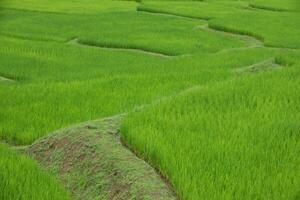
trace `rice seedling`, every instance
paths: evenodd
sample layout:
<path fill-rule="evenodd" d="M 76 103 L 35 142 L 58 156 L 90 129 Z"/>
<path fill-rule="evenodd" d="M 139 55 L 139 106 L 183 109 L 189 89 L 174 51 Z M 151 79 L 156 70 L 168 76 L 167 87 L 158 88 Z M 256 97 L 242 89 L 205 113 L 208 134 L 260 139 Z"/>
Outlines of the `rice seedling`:
<path fill-rule="evenodd" d="M 20 36 L 35 40 L 51 40 L 61 42 L 67 42 L 77 37 L 79 43 L 95 46 L 130 49 L 139 49 L 152 52 L 157 52 L 169 55 L 176 55 L 189 54 L 195 51 L 210 52 L 215 52 L 224 48 L 239 47 L 243 46 L 244 42 L 234 38 L 221 35 L 221 34 L 208 32 L 196 28 L 207 23 L 200 20 L 176 18 L 171 16 L 155 15 L 151 15 L 147 13 L 127 12 L 120 12 L 106 13 L 94 15 L 77 15 L 55 14 L 35 12 L 9 10 L 3 9 L 0 13 L 2 17 L 0 24 L 0 33 L 20 37 Z M 119 31 L 110 31 L 117 27 Z M 79 27 L 74 30 L 74 26 Z"/>
<path fill-rule="evenodd" d="M 178 189 L 183 199 L 290 199 L 295 199 L 299 192 L 300 177 L 299 140 L 299 88 L 299 80 L 291 78 L 299 75 L 299 64 L 283 72 L 275 71 L 258 75 L 248 75 L 216 84 L 214 83 L 161 103 L 142 112 L 133 114 L 125 120 L 122 131 L 122 136 L 126 143 L 157 167 Z"/>
<path fill-rule="evenodd" d="M 247 66 L 270 57 L 275 52 L 266 50 L 256 51 L 227 52 L 219 54 L 216 60 L 214 55 L 208 56 L 198 56 L 197 60 L 191 60 L 188 56 L 179 59 L 163 60 L 149 56 L 148 60 L 142 60 L 144 55 L 137 56 L 135 53 L 125 54 L 121 52 L 108 52 L 104 50 L 79 48 L 74 48 L 54 43 L 57 52 L 65 52 L 60 55 L 45 55 L 51 45 L 38 47 L 38 42 L 26 41 L 25 46 L 35 42 L 36 47 L 32 46 L 33 49 L 23 49 L 24 44 L 20 43 L 18 49 L 14 43 L 14 52 L 9 52 L 10 57 L 5 53 L 1 59 L 3 64 L 2 71 L 15 77 L 20 77 L 19 84 L 9 85 L 1 85 L 0 94 L 6 98 L 1 98 L 1 138 L 13 143 L 24 144 L 29 144 L 38 138 L 56 129 L 61 128 L 69 124 L 117 114 L 130 111 L 136 106 L 148 103 L 160 97 L 170 95 L 190 86 L 229 78 L 232 71 L 227 68 Z M 136 60 L 124 66 L 124 60 Z M 74 56 L 80 58 L 80 61 L 74 60 Z M 186 66 L 183 73 L 182 66 Z M 24 64 L 29 67 L 24 68 Z M 115 60 L 116 55 L 119 59 Z"/>
<path fill-rule="evenodd" d="M 261 9 L 265 10 L 282 12 L 287 11 L 297 11 L 298 9 L 298 5 L 299 3 L 295 0 L 289 0 L 285 1 L 275 0 L 268 1 L 264 0 L 254 0 L 250 1 L 250 6 L 254 8 Z"/>
<path fill-rule="evenodd" d="M 31 159 L 26 156 L 20 154 L 9 148 L 8 146 L 1 143 L 0 146 L 0 179 L 1 177 L 0 186 L 0 199 L 11 200 L 19 199 L 22 200 L 30 200 L 28 199 L 37 200 L 41 199 L 50 200 L 54 199 L 61 200 L 66 200 L 70 199 L 70 195 L 64 188 L 60 182 L 55 179 L 51 174 L 42 170 L 37 163 L 37 162 Z"/>
<path fill-rule="evenodd" d="M 20 1 L 16 0 L 2 0 L 0 4 L 0 8 L 6 8 L 20 10 L 41 12 L 60 13 L 67 13 L 90 14 L 94 14 L 100 12 L 104 12 L 127 11 L 134 11 L 138 4 L 134 1 L 116 1 L 106 0 L 102 1 L 92 0 L 88 0 L 83 2 L 82 0 L 71 0 L 73 1 L 67 0 L 63 1 L 57 0 L 48 1 L 28 0 L 24 0 Z"/>

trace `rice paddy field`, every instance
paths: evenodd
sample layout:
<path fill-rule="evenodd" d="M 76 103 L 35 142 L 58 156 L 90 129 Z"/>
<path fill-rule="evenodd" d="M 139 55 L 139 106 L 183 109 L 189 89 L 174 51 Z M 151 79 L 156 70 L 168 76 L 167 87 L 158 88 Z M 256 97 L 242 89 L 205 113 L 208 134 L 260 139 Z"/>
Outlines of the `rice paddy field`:
<path fill-rule="evenodd" d="M 296 0 L 201 0 L 194 1 L 164 0 L 142 0 L 136 1 L 107 0 L 0 0 L 0 200 L 127 199 L 180 199 L 185 200 L 218 199 L 251 199 L 300 200 L 300 2 Z M 96 127 L 91 125 L 85 126 L 95 132 L 76 129 L 80 134 L 70 133 L 64 138 L 65 131 L 52 142 L 58 130 L 99 119 L 110 119 Z M 99 162 L 105 163 L 95 169 Z M 75 156 L 74 160 L 64 155 Z M 50 142 L 46 149 L 45 141 Z"/>

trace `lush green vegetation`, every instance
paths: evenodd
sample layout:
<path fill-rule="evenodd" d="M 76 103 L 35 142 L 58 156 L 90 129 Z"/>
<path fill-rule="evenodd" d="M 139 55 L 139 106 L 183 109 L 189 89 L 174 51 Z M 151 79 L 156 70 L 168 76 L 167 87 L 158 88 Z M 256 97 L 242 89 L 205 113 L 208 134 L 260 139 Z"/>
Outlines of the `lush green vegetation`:
<path fill-rule="evenodd" d="M 128 12 L 117 12 L 92 15 L 70 15 L 48 13 L 8 10 L 3 10 L 0 15 L 3 15 L 0 25 L 0 33 L 22 37 L 41 40 L 68 41 L 78 37 L 80 43 L 103 47 L 114 47 L 146 50 L 151 51 L 164 53 L 170 55 L 186 54 L 196 51 L 214 52 L 224 48 L 238 47 L 243 46 L 243 42 L 232 38 L 225 37 L 219 34 L 197 29 L 194 27 L 206 24 L 206 22 L 192 19 L 184 19 L 165 16 L 157 16 L 146 13 Z M 117 27 L 119 31 L 111 31 Z M 153 41 L 159 41 L 160 45 L 158 45 Z M 42 25 L 47 23 L 47 27 Z"/>
<path fill-rule="evenodd" d="M 153 2 L 147 2 L 138 7 L 138 10 L 150 12 L 156 12 L 169 13 L 177 15 L 203 19 L 209 19 L 209 26 L 216 29 L 248 35 L 251 35 L 264 41 L 266 45 L 271 46 L 280 47 L 299 48 L 300 44 L 299 41 L 300 28 L 299 30 L 300 23 L 299 18 L 299 14 L 295 12 L 271 12 L 266 10 L 246 9 L 248 4 L 244 2 L 217 1 L 216 3 L 204 2 L 163 2 L 163 3 L 155 1 Z M 282 3 L 289 5 L 293 3 Z"/>
<path fill-rule="evenodd" d="M 299 189 L 300 180 L 299 157 L 299 134 L 300 104 L 299 99 L 300 84 L 299 79 L 294 79 L 300 74 L 300 70 L 291 68 L 281 72 L 277 71 L 270 73 L 240 77 L 220 83 L 200 87 L 181 96 L 162 102 L 161 105 L 152 107 L 143 112 L 134 115 L 128 118 L 123 129 L 124 139 L 148 159 L 171 179 L 183 195 L 183 199 L 269 199 L 294 199 Z"/>
<path fill-rule="evenodd" d="M 298 0 L 288 0 L 284 1 L 276 0 L 252 0 L 249 5 L 252 7 L 260 9 L 263 9 L 273 11 L 298 11 L 299 9 L 299 2 L 296 1 Z"/>
<path fill-rule="evenodd" d="M 300 175 L 299 142 L 300 98 L 299 94 L 300 58 L 300 18 L 296 1 L 262 0 L 233 1 L 229 0 L 183 1 L 136 1 L 57 0 L 53 1 L 21 0 L 3 0 L 0 4 L 0 139 L 12 145 L 27 145 L 59 128 L 89 120 L 127 113 L 122 128 L 122 138 L 127 145 L 155 166 L 172 184 L 180 197 L 184 199 L 293 199 L 299 197 Z M 35 162 L 9 148 L 5 145 L 0 145 L 0 197 L 6 199 L 37 199 L 42 196 L 54 199 L 68 199 L 68 194 L 56 179 L 40 169 Z"/>
<path fill-rule="evenodd" d="M 19 199 L 22 200 L 26 200 L 30 199 L 35 200 L 43 199 L 48 200 L 56 199 L 61 200 L 70 199 L 68 194 L 57 180 L 48 173 L 41 170 L 37 163 L 25 156 L 15 152 L 6 145 L 0 144 L 0 199 L 11 200 Z"/>
<path fill-rule="evenodd" d="M 64 52 L 60 55 L 46 56 L 47 49 L 40 48 L 36 50 L 30 50 L 24 49 L 24 53 L 16 59 L 14 53 L 20 54 L 18 49 L 8 53 L 3 54 L 1 60 L 5 67 L 1 68 L 4 75 L 8 74 L 23 84 L 16 83 L 1 85 L 1 96 L 6 96 L 0 100 L 2 106 L 1 113 L 2 117 L 1 130 L 1 137 L 11 143 L 28 144 L 51 131 L 65 126 L 69 124 L 112 115 L 130 111 L 136 106 L 151 102 L 163 96 L 171 95 L 193 85 L 222 80 L 230 76 L 231 71 L 225 68 L 247 66 L 263 60 L 272 57 L 272 51 L 264 50 L 252 50 L 236 52 L 229 52 L 219 53 L 217 58 L 213 55 L 197 56 L 198 60 L 187 57 L 180 59 L 163 60 L 159 58 L 144 58 L 144 55 L 136 55 L 90 49 L 65 47 L 55 43 L 55 52 Z M 80 57 L 80 61 L 73 60 L 75 56 Z M 24 45 L 33 45 L 31 41 Z M 122 65 L 128 61 L 130 64 Z M 115 61 L 115 57 L 121 58 Z M 25 67 L 25 63 L 31 64 Z M 184 72 L 181 67 L 185 66 Z M 21 48 L 25 48 L 22 43 Z M 51 43 L 46 46 L 50 47 Z"/>
<path fill-rule="evenodd" d="M 83 2 L 82 0 L 66 0 L 62 1 L 58 0 L 45 0 L 41 1 L 37 0 L 21 0 L 23 1 L 15 0 L 1 0 L 1 7 L 6 8 L 21 10 L 34 11 L 39 11 L 55 13 L 82 13 L 82 14 L 103 12 L 124 11 L 135 11 L 137 4 L 135 1 L 119 1 L 103 0 L 99 1 L 95 0 L 87 0 Z"/>

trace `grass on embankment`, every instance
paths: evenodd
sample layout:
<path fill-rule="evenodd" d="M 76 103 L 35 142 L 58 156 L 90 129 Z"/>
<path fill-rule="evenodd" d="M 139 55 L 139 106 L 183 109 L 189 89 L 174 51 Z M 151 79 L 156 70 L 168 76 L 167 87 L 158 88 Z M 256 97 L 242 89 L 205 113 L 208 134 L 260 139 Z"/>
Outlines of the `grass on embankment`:
<path fill-rule="evenodd" d="M 64 129 L 59 130 L 47 137 L 37 141 L 26 150 L 31 156 L 37 159 L 40 164 L 60 178 L 72 194 L 72 198 L 80 200 L 108 199 L 123 200 L 139 199 L 158 200 L 175 200 L 176 196 L 171 189 L 156 172 L 152 167 L 142 160 L 138 158 L 121 144 L 118 138 L 119 127 L 121 116 L 88 122 Z"/>
<path fill-rule="evenodd" d="M 62 184 L 57 181 L 54 176 L 42 170 L 34 160 L 30 159 L 26 156 L 16 152 L 8 147 L 8 146 L 0 143 L 0 199 L 5 200 L 41 200 L 39 199 L 48 200 L 66 200 L 70 199 L 69 193 L 63 188 Z"/>

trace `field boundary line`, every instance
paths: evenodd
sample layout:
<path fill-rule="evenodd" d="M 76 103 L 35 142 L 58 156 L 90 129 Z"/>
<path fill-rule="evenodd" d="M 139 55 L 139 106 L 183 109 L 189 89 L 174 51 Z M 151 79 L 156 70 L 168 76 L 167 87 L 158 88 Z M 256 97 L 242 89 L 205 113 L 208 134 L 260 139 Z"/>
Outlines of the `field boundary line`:
<path fill-rule="evenodd" d="M 197 84 L 192 86 L 191 86 L 184 89 L 173 94 L 167 96 L 163 96 L 159 98 L 152 101 L 152 102 L 137 106 L 134 107 L 131 111 L 115 115 L 112 117 L 121 116 L 122 118 L 131 113 L 142 111 L 144 109 L 148 107 L 157 105 L 161 103 L 177 97 L 183 96 L 188 94 L 191 92 L 198 91 L 206 87 L 205 85 Z M 276 58 L 272 57 L 272 58 L 265 59 L 256 63 L 249 65 L 240 67 L 235 69 L 235 71 L 238 71 L 240 69 L 245 69 L 253 67 L 258 67 L 265 64 L 269 64 L 274 66 L 275 67 L 281 68 L 284 67 L 280 64 L 276 62 Z"/>
<path fill-rule="evenodd" d="M 0 36 L 5 37 L 17 39 L 22 40 L 34 41 L 45 42 L 57 42 L 61 43 L 67 40 L 68 39 L 59 39 L 45 38 L 41 38 L 29 36 L 19 35 L 11 33 L 1 32 L 0 30 Z"/>
<path fill-rule="evenodd" d="M 79 40 L 79 38 L 74 38 L 70 40 L 66 43 L 68 44 L 85 48 L 90 48 L 107 50 L 114 51 L 125 51 L 129 52 L 146 54 L 152 56 L 164 58 L 168 59 L 173 58 L 181 57 L 184 56 L 188 56 L 184 54 L 182 55 L 170 55 L 162 53 L 151 51 L 146 50 L 142 49 L 134 48 L 129 48 L 115 47 L 103 46 L 95 44 L 88 44 Z"/>
<path fill-rule="evenodd" d="M 66 12 L 54 11 L 38 10 L 31 9 L 21 8 L 10 7 L 0 6 L 0 9 L 9 10 L 19 12 L 26 12 L 39 13 L 52 14 L 67 15 L 75 15 L 79 13 L 75 13 L 69 12 L 71 13 Z"/>
<path fill-rule="evenodd" d="M 143 13 L 155 15 L 171 17 L 174 17 L 182 19 L 197 20 L 207 21 L 211 19 L 212 18 L 200 17 L 185 15 L 178 14 L 171 12 L 165 12 L 157 10 L 151 9 L 147 9 L 138 7 L 137 10 L 138 13 Z"/>
<path fill-rule="evenodd" d="M 5 77 L 0 75 L 0 83 L 3 82 L 15 83 L 18 81 Z"/>
<path fill-rule="evenodd" d="M 251 65 L 237 68 L 233 70 L 234 72 L 241 73 L 258 73 L 273 70 L 277 69 L 281 69 L 285 66 L 283 65 L 282 65 L 276 61 L 276 58 L 272 57 L 273 58 L 269 58 L 257 63 L 255 63 Z"/>
<path fill-rule="evenodd" d="M 41 42 L 54 42 L 62 44 L 68 44 L 85 48 L 89 48 L 100 49 L 110 51 L 118 51 L 122 52 L 123 51 L 142 54 L 151 56 L 155 57 L 159 57 L 165 59 L 170 59 L 191 56 L 191 54 L 186 54 L 170 55 L 162 53 L 151 51 L 136 48 L 132 48 L 112 47 L 86 44 L 86 43 L 80 41 L 80 43 L 78 38 L 66 39 L 52 39 L 31 37 L 18 35 L 8 33 L 0 32 L 0 36 L 5 37 L 21 40 L 32 41 L 32 42 L 36 41 Z"/>
<path fill-rule="evenodd" d="M 256 10 L 260 10 L 272 12 L 293 12 L 292 10 L 281 8 L 270 7 L 261 5 L 256 5 L 252 3 L 250 3 L 248 7 L 251 9 Z"/>
<path fill-rule="evenodd" d="M 214 18 L 207 18 L 195 17 L 184 15 L 182 15 L 170 12 L 165 12 L 152 9 L 144 9 L 138 8 L 136 12 L 140 12 L 147 13 L 151 15 L 162 15 L 171 17 L 175 17 L 185 19 L 190 19 L 195 20 L 204 21 L 208 24 L 204 25 L 197 26 L 194 28 L 198 29 L 210 31 L 233 37 L 235 37 L 238 39 L 245 41 L 251 41 L 249 46 L 237 48 L 233 48 L 223 49 L 218 52 L 220 52 L 225 51 L 250 49 L 251 48 L 261 48 L 272 49 L 285 50 L 296 51 L 300 49 L 298 48 L 284 47 L 268 45 L 265 44 L 262 38 L 257 37 L 250 34 L 244 33 L 240 31 L 231 30 L 225 27 L 218 27 L 211 24 L 210 25 L 209 21 Z"/>

